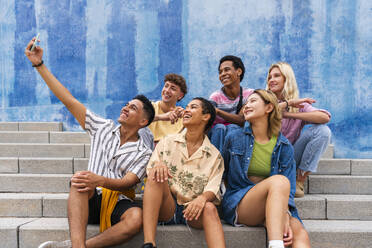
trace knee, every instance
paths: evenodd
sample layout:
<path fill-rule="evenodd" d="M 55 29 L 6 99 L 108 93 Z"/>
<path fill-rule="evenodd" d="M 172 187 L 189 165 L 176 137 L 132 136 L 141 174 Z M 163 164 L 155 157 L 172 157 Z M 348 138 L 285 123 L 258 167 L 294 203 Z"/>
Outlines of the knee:
<path fill-rule="evenodd" d="M 294 239 L 303 242 L 301 243 L 308 242 L 309 242 L 309 237 L 307 232 L 303 226 L 301 225 L 300 225 L 295 228 L 291 227 L 293 228 L 293 233 Z"/>
<path fill-rule="evenodd" d="M 289 193 L 290 189 L 290 183 L 287 177 L 286 177 L 282 175 L 275 175 L 270 177 L 270 185 L 272 190 L 280 191 L 285 193 Z"/>
<path fill-rule="evenodd" d="M 139 232 L 142 227 L 143 220 L 142 217 L 142 209 L 141 209 L 137 207 L 134 207 L 129 209 L 121 216 L 120 220 L 126 224 L 129 228 L 130 232 L 134 234 L 138 232 Z"/>
<path fill-rule="evenodd" d="M 330 142 L 329 141 L 331 137 L 331 131 L 329 127 L 327 125 L 323 124 L 318 124 L 320 125 L 314 125 L 315 132 L 314 130 L 314 132 L 316 137 L 317 137 L 328 142 Z"/>
<path fill-rule="evenodd" d="M 211 129 L 210 133 L 211 131 L 211 136 L 215 136 L 224 135 L 226 132 L 226 126 L 222 124 L 217 124 Z"/>
<path fill-rule="evenodd" d="M 210 202 L 206 202 L 206 203 L 203 210 L 203 217 L 218 217 L 218 214 L 216 206 L 212 203 Z"/>

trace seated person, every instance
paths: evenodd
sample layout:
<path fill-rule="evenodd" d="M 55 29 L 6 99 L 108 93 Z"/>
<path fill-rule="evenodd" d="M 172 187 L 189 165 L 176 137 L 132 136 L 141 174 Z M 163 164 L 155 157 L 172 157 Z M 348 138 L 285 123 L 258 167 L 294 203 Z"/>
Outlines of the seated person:
<path fill-rule="evenodd" d="M 221 199 L 219 193 L 219 188 L 224 168 L 223 160 L 219 152 L 210 142 L 205 133 L 211 126 L 215 117 L 215 110 L 211 103 L 203 98 L 195 98 L 186 106 L 183 116 L 183 122 L 186 129 L 180 133 L 167 136 L 158 143 L 147 166 L 148 177 L 143 199 L 144 239 L 144 247 L 156 247 L 155 237 L 158 220 L 167 224 L 187 224 L 196 228 L 204 228 L 205 236 L 208 247 L 225 247 L 224 233 L 215 204 L 219 204 Z"/>
<path fill-rule="evenodd" d="M 216 146 L 221 153 L 223 147 L 224 139 L 228 132 L 228 130 L 243 126 L 244 122 L 244 117 L 240 110 L 246 102 L 248 97 L 253 91 L 252 89 L 243 89 L 240 84 L 244 77 L 245 69 L 243 62 L 239 57 L 228 55 L 220 59 L 219 66 L 219 79 L 223 87 L 219 90 L 212 93 L 209 99 L 216 108 L 216 119 L 214 123 L 214 126 L 209 134 L 212 144 Z"/>
<path fill-rule="evenodd" d="M 155 143 L 159 142 L 159 140 L 168 134 L 172 134 L 180 132 L 183 128 L 182 118 L 183 108 L 175 105 L 176 103 L 182 99 L 187 93 L 187 86 L 185 80 L 182 76 L 175 74 L 167 74 L 164 79 L 164 85 L 161 94 L 162 100 L 160 101 L 152 102 L 153 106 L 155 110 L 155 117 L 153 122 L 149 126 L 150 129 L 154 136 Z"/>
<path fill-rule="evenodd" d="M 296 190 L 295 197 L 304 197 L 304 183 L 308 175 L 312 172 L 316 172 L 319 160 L 329 144 L 331 136 L 330 128 L 325 124 L 329 122 L 331 115 L 328 111 L 316 108 L 311 105 L 315 100 L 308 98 L 299 98 L 299 91 L 294 73 L 292 68 L 288 63 L 282 62 L 278 62 L 270 67 L 267 78 L 267 89 L 270 89 L 279 99 L 283 117 L 281 131 L 288 139 L 292 144 L 294 148 L 294 156 L 296 163 L 297 169 Z M 306 124 L 312 124 L 305 131 L 301 132 Z"/>
<path fill-rule="evenodd" d="M 25 53 L 50 89 L 61 101 L 65 105 L 82 127 L 91 137 L 91 151 L 89 160 L 88 171 L 82 171 L 75 173 L 71 179 L 71 186 L 68 201 L 68 214 L 70 235 L 71 241 L 48 241 L 40 245 L 39 248 L 56 247 L 104 247 L 111 246 L 125 242 L 139 232 L 142 226 L 142 211 L 133 200 L 134 196 L 133 188 L 145 175 L 145 169 L 152 152 L 147 144 L 152 142 L 152 137 L 145 137 L 139 134 L 139 130 L 151 123 L 154 116 L 154 110 L 149 100 L 141 95 L 134 97 L 127 105 L 122 108 L 118 121 L 121 125 L 115 125 L 114 121 L 102 118 L 93 113 L 75 98 L 71 94 L 54 76 L 42 62 L 43 49 L 37 46 L 33 51 L 29 50 L 35 40 L 35 38 L 26 46 Z M 88 224 L 100 224 L 100 234 L 86 240 L 86 229 Z"/>
<path fill-rule="evenodd" d="M 223 199 L 222 206 L 225 221 L 233 225 L 243 225 L 253 226 L 262 225 L 266 226 L 269 243 L 269 248 L 283 248 L 290 245 L 294 248 L 311 247 L 308 234 L 302 225 L 295 206 L 294 198 L 296 179 L 296 166 L 293 155 L 293 148 L 289 141 L 280 133 L 281 121 L 281 113 L 278 106 L 278 101 L 274 93 L 264 90 L 256 90 L 250 96 L 243 110 L 244 116 L 246 121 L 244 129 L 236 129 L 230 132 L 226 138 L 223 153 L 225 164 L 228 164 L 227 178 L 227 188 Z"/>

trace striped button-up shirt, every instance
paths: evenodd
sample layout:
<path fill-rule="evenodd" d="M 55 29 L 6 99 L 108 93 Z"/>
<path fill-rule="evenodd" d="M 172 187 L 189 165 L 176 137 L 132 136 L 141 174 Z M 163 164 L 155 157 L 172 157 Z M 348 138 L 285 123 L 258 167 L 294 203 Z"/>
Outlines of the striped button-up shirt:
<path fill-rule="evenodd" d="M 139 139 L 135 142 L 127 142 L 120 146 L 120 125 L 115 125 L 114 120 L 105 119 L 87 110 L 86 112 L 85 129 L 91 137 L 91 146 L 88 170 L 94 173 L 108 178 L 119 179 L 123 178 L 128 172 L 134 173 L 141 180 L 145 175 L 145 170 L 152 153 L 151 146 L 153 139 L 151 132 L 144 131 L 140 132 Z M 119 198 L 124 198 L 124 195 Z"/>

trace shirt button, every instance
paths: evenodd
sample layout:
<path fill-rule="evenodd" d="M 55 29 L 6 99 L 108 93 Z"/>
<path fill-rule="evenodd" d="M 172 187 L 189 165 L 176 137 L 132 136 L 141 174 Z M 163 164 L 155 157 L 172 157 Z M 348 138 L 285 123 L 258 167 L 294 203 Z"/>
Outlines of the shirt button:
<path fill-rule="evenodd" d="M 250 160 L 250 157 L 248 157 L 247 160 Z"/>

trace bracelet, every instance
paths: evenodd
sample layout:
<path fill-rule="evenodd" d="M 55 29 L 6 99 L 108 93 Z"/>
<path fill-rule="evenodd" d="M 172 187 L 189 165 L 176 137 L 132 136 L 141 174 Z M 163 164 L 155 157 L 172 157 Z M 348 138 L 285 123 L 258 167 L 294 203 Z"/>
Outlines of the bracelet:
<path fill-rule="evenodd" d="M 289 104 L 287 100 L 284 100 L 286 104 L 286 107 L 285 109 L 288 113 L 289 109 Z"/>
<path fill-rule="evenodd" d="M 42 59 L 40 63 L 35 65 L 36 64 L 32 64 L 32 67 L 41 67 L 39 66 L 43 65 L 44 62 L 43 61 Z"/>

